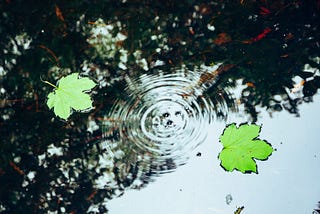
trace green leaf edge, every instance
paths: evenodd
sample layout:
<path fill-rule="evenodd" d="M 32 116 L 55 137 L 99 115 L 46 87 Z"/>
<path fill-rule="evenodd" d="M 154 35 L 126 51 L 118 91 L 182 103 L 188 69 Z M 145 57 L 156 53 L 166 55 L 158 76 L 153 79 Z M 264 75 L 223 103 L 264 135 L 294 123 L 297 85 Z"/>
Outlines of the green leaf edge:
<path fill-rule="evenodd" d="M 74 72 L 62 77 L 58 80 L 57 81 L 55 85 L 54 86 L 51 82 L 50 85 L 57 87 L 47 95 L 46 103 L 49 110 L 53 110 L 54 113 L 56 117 L 58 117 L 63 120 L 65 121 L 72 115 L 73 111 L 80 112 L 82 112 L 81 111 L 73 109 L 74 108 L 70 107 L 70 111 L 66 117 L 64 118 L 56 114 L 54 110 L 55 109 L 54 106 L 48 104 L 49 96 L 51 95 L 55 95 L 57 89 L 58 91 L 61 79 L 65 78 L 72 75 L 77 75 L 77 79 L 82 79 L 86 78 L 91 81 L 96 85 L 94 87 L 93 85 L 90 89 L 82 90 L 83 93 L 88 94 L 88 92 L 92 91 L 96 86 L 97 85 L 95 81 L 94 81 L 88 77 L 85 77 L 81 76 L 79 72 Z M 92 100 L 91 96 L 90 99 Z M 85 110 L 82 111 L 86 111 L 86 108 Z"/>
<path fill-rule="evenodd" d="M 223 145 L 220 139 L 223 135 L 229 126 L 235 125 L 238 130 L 240 126 L 245 125 L 254 125 L 259 126 L 259 128 L 258 135 L 254 138 L 251 140 L 261 140 L 263 141 L 271 147 L 272 149 L 271 153 L 264 159 L 259 159 L 252 157 L 251 159 L 255 162 L 256 168 L 255 166 L 255 171 L 250 170 L 246 170 L 242 171 L 234 167 L 232 170 L 228 170 L 222 165 L 222 161 L 220 158 L 220 154 L 223 150 L 225 147 L 222 148 L 218 155 L 218 159 L 220 160 L 220 167 L 222 167 L 225 171 L 229 172 L 233 172 L 235 170 L 240 172 L 244 174 L 250 174 L 253 172 L 257 174 L 258 174 L 258 166 L 256 162 L 256 160 L 263 161 L 265 161 L 269 159 L 269 158 L 276 149 L 273 148 L 271 143 L 270 143 L 266 140 L 257 138 L 259 137 L 263 125 L 258 125 L 254 123 L 251 124 L 247 122 L 248 123 L 240 123 L 237 127 L 237 124 L 235 123 L 231 123 L 226 126 L 223 131 L 219 138 L 219 142 Z"/>

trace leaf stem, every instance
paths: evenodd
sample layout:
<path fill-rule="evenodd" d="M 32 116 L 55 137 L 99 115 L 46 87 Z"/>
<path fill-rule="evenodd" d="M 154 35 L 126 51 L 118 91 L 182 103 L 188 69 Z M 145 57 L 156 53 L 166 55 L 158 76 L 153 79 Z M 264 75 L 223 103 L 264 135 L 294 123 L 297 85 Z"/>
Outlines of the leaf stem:
<path fill-rule="evenodd" d="M 48 84 L 56 89 L 58 89 L 58 87 L 51 83 L 47 81 L 43 81 L 43 82 Z"/>
<path fill-rule="evenodd" d="M 44 80 L 40 77 L 40 80 L 45 83 L 55 88 L 55 89 L 59 89 L 58 88 L 57 86 L 53 84 L 48 81 Z"/>

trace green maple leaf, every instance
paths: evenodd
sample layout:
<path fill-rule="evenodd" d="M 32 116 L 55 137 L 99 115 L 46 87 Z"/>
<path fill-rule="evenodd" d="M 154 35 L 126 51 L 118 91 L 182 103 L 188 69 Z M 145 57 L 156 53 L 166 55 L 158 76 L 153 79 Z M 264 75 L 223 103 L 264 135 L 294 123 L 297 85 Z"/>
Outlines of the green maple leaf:
<path fill-rule="evenodd" d="M 257 167 L 256 163 L 254 159 L 262 160 L 266 160 L 272 153 L 273 149 L 271 145 L 265 141 L 257 138 L 260 132 L 261 126 L 256 125 L 252 124 L 241 124 L 238 129 L 235 124 L 231 124 L 226 127 L 223 133 L 220 137 L 220 141 L 223 145 L 223 149 L 220 153 L 218 157 L 221 161 L 221 165 L 225 170 L 229 171 L 238 170 L 243 173 L 248 173 L 253 172 L 257 173 Z"/>
<path fill-rule="evenodd" d="M 92 107 L 92 101 L 89 95 L 83 92 L 92 89 L 96 85 L 93 81 L 86 77 L 80 79 L 78 73 L 73 73 L 69 75 L 60 79 L 58 86 L 56 86 L 49 82 L 44 80 L 44 82 L 54 87 L 56 89 L 48 95 L 47 105 L 50 109 L 54 108 L 54 112 L 56 116 L 58 116 L 63 119 L 67 120 L 67 119 L 71 114 L 73 109 L 79 111 L 88 109 Z"/>

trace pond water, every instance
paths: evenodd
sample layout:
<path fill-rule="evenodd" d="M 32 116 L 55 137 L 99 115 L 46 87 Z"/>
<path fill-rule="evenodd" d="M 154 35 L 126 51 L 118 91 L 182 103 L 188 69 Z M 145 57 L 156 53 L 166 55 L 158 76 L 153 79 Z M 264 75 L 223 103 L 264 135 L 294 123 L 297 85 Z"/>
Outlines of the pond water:
<path fill-rule="evenodd" d="M 203 96 L 204 86 L 198 84 L 202 72 L 182 71 L 175 70 L 175 73 L 159 71 L 155 74 L 151 75 L 144 75 L 133 80 L 126 76 L 126 81 L 127 85 L 120 98 L 116 100 L 113 107 L 110 112 L 106 115 L 104 125 L 104 137 L 111 140 L 106 143 L 114 145 L 113 150 L 121 150 L 125 147 L 129 147 L 141 162 L 144 158 L 148 163 L 152 158 L 156 162 L 151 171 L 154 173 L 161 173 L 172 170 L 185 163 L 192 151 L 206 139 L 207 135 L 206 129 L 210 126 L 214 118 L 214 111 L 212 102 Z M 123 154 L 123 156 L 128 156 L 128 154 Z"/>
<path fill-rule="evenodd" d="M 59 2 L 7 0 L 0 3 L 0 181 L 0 213 L 104 213 L 115 214 L 130 213 L 218 214 L 229 213 L 245 214 L 290 213 L 320 213 L 320 170 L 320 144 L 318 139 L 320 99 L 320 66 L 319 1 L 153 1 L 113 1 L 99 2 L 77 1 Z M 261 125 L 260 139 L 266 140 L 274 149 L 272 155 L 263 161 L 257 161 L 258 173 L 229 172 L 220 166 L 219 154 L 223 148 L 218 139 L 227 126 L 233 123 L 239 125 L 244 123 Z M 72 73 L 79 73 L 79 79 L 86 77 L 97 83 L 91 91 L 80 91 L 89 95 L 79 95 L 75 91 L 86 87 L 75 83 L 70 87 L 55 88 L 45 83 L 59 84 L 60 79 Z M 92 100 L 92 109 L 65 108 L 72 113 L 67 120 L 61 119 L 56 109 L 68 104 L 75 94 Z M 50 109 L 47 95 L 53 91 L 69 97 Z M 76 101 L 74 106 L 82 105 Z"/>
<path fill-rule="evenodd" d="M 121 197 L 109 202 L 110 214 L 133 212 L 131 213 L 176 213 L 180 214 L 189 213 L 217 214 L 232 213 L 239 207 L 244 206 L 243 213 L 311 213 L 320 194 L 319 179 L 320 173 L 317 169 L 319 165 L 320 146 L 317 139 L 319 126 L 316 122 L 312 126 L 310 121 L 319 119 L 319 114 L 314 114 L 319 108 L 319 104 L 312 103 L 301 106 L 301 117 L 297 118 L 285 112 L 277 113 L 272 118 L 267 114 L 263 114 L 256 123 L 263 125 L 260 137 L 269 141 L 277 150 L 267 161 L 258 163 L 259 175 L 243 174 L 236 172 L 226 172 L 220 167 L 217 155 L 222 149 L 218 138 L 225 127 L 225 123 L 216 123 L 210 127 L 208 140 L 199 146 L 192 154 L 193 155 L 186 165 L 181 167 L 174 172 L 161 177 L 141 191 L 131 190 Z M 234 116 L 231 122 L 247 122 L 243 117 Z M 227 204 L 228 195 L 232 196 L 231 203 Z M 320 97 L 318 94 L 314 99 L 319 101 Z M 202 156 L 196 156 L 199 151 Z"/>

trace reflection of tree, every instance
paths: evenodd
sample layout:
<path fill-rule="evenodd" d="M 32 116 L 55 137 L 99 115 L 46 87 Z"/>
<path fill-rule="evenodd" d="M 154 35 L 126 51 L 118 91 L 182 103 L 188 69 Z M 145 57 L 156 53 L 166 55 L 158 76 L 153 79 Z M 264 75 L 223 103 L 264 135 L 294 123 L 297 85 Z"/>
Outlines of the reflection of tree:
<path fill-rule="evenodd" d="M 126 187 L 132 186 L 139 176 L 144 181 L 149 181 L 148 166 L 141 166 L 139 162 L 121 158 L 112 160 L 112 164 L 97 171 L 94 165 L 99 165 L 101 161 L 96 153 L 104 153 L 98 147 L 96 141 L 87 140 L 101 137 L 99 131 L 87 132 L 87 116 L 97 123 L 113 103 L 112 95 L 121 96 L 122 87 L 120 83 L 124 75 L 134 76 L 149 72 L 154 68 L 164 68 L 176 66 L 193 68 L 200 65 L 220 62 L 237 65 L 223 74 L 215 87 L 207 92 L 217 104 L 220 96 L 229 101 L 228 108 L 233 108 L 234 100 L 222 89 L 235 87 L 237 79 L 242 79 L 244 87 L 240 101 L 245 104 L 245 109 L 255 120 L 257 116 L 257 104 L 267 108 L 270 112 L 285 109 L 292 113 L 298 114 L 298 105 L 304 101 L 311 101 L 320 86 L 319 69 L 319 4 L 317 0 L 301 1 L 154 1 L 127 1 L 123 3 L 119 1 L 69 1 L 61 2 L 8 0 L 0 2 L 0 134 L 1 138 L 0 171 L 0 181 L 3 185 L 0 189 L 0 210 L 23 212 L 32 212 L 36 209 L 53 210 L 63 207 L 68 211 L 85 212 L 91 204 L 98 204 L 111 197 L 121 194 Z M 68 124 L 52 118 L 53 114 L 45 107 L 45 96 L 51 88 L 40 83 L 40 77 L 53 82 L 71 71 L 79 71 L 96 79 L 101 85 L 94 96 L 96 111 L 90 114 L 74 115 Z M 111 183 L 103 188 L 96 188 L 94 182 L 106 172 L 112 174 Z M 48 148 L 50 144 L 63 149 L 62 155 L 49 155 Z M 105 38 L 95 30 L 110 29 L 105 35 L 111 43 L 98 39 Z"/>
<path fill-rule="evenodd" d="M 320 202 L 318 202 L 318 206 L 316 209 L 315 208 L 313 213 L 316 214 L 320 213 Z"/>
<path fill-rule="evenodd" d="M 257 114 L 256 109 L 256 105 L 261 105 L 272 111 L 277 111 L 284 108 L 292 113 L 298 113 L 297 104 L 302 101 L 302 96 L 298 99 L 293 98 L 294 94 L 287 91 L 295 87 L 292 78 L 298 76 L 305 80 L 303 94 L 309 97 L 308 92 L 312 88 L 311 96 L 315 93 L 317 88 L 315 83 L 312 83 L 312 87 L 308 86 L 312 82 L 318 82 L 315 72 L 319 66 L 319 62 L 312 61 L 317 55 L 318 48 L 316 44 L 319 38 L 318 27 L 318 12 L 316 7 L 310 8 L 306 5 L 301 3 L 287 2 L 270 2 L 266 5 L 253 3 L 251 4 L 247 2 L 248 6 L 239 5 L 236 7 L 231 4 L 226 4 L 225 12 L 215 18 L 215 23 L 219 40 L 214 42 L 215 46 L 214 58 L 224 60 L 230 61 L 239 65 L 235 72 L 227 76 L 227 78 L 233 77 L 243 78 L 243 83 L 247 85 L 242 94 L 241 100 L 245 105 L 247 110 L 255 119 Z M 313 73 L 307 72 L 303 68 L 306 63 L 315 68 Z M 223 33 L 227 33 L 228 36 L 224 43 L 219 35 Z M 305 13 L 314 14 L 304 18 L 299 16 Z M 236 10 L 230 14 L 231 9 Z M 220 24 L 220 29 L 216 24 Z"/>

